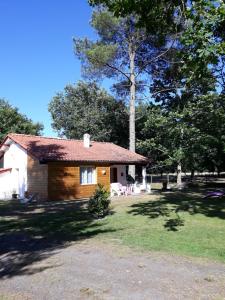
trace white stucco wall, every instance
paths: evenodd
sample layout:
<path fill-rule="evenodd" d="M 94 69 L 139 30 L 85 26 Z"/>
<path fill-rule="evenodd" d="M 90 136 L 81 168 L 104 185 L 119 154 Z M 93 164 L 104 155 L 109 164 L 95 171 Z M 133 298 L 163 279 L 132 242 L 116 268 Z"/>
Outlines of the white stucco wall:
<path fill-rule="evenodd" d="M 113 168 L 117 168 L 117 181 L 123 185 L 126 185 L 127 184 L 126 175 L 126 165 L 115 165 L 111 166 Z M 123 173 L 123 177 L 122 175 Z"/>
<path fill-rule="evenodd" d="M 0 173 L 0 200 L 8 200 L 12 198 L 13 183 L 11 179 L 12 178 L 12 174 L 11 171 L 6 171 L 8 172 Z"/>
<path fill-rule="evenodd" d="M 4 161 L 3 168 L 12 168 L 11 175 L 11 182 L 7 184 L 10 185 L 12 190 L 15 190 L 22 198 L 24 195 L 24 193 L 27 189 L 27 154 L 25 150 L 21 147 L 13 142 L 6 151 L 4 155 Z M 2 184 L 0 182 L 1 190 L 3 190 Z"/>

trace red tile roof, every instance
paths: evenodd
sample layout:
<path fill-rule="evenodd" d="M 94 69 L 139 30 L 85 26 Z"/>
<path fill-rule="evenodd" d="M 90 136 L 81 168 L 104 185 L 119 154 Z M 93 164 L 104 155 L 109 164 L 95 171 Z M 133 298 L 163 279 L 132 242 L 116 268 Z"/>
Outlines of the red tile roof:
<path fill-rule="evenodd" d="M 85 148 L 83 145 L 83 140 L 73 140 L 35 136 L 19 134 L 9 134 L 8 137 L 9 138 L 18 144 L 27 151 L 27 152 L 41 161 L 45 162 L 50 161 L 63 161 L 90 162 L 115 163 L 133 164 L 131 163 L 140 164 L 148 164 L 148 159 L 142 156 L 112 143 L 101 142 L 97 142 L 91 141 L 91 145 L 90 148 Z"/>
<path fill-rule="evenodd" d="M 13 168 L 9 168 L 3 169 L 5 168 L 0 168 L 0 174 L 6 172 L 13 170 L 11 169 Z"/>

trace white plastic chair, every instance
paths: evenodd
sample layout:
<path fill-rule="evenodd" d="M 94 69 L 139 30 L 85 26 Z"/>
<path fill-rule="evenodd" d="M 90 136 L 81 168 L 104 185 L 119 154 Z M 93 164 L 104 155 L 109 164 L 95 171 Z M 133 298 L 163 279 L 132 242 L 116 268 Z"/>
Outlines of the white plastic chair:
<path fill-rule="evenodd" d="M 110 187 L 111 191 L 111 195 L 117 194 L 118 196 L 125 195 L 126 195 L 126 187 L 124 186 L 122 186 L 122 184 L 117 182 L 115 183 L 111 183 Z"/>

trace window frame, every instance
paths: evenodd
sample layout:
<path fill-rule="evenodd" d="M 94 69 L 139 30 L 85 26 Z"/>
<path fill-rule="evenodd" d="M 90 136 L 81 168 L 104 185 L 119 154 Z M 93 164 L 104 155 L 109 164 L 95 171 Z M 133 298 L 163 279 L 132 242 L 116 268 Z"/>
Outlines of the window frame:
<path fill-rule="evenodd" d="M 96 167 L 92 165 L 88 166 L 90 165 L 86 166 L 85 164 L 84 166 L 80 166 L 80 185 L 96 185 L 97 183 L 97 174 Z M 92 183 L 82 183 L 82 170 L 86 169 L 87 171 L 87 178 L 86 178 L 88 182 L 88 168 L 92 168 L 92 179 L 93 179 Z"/>

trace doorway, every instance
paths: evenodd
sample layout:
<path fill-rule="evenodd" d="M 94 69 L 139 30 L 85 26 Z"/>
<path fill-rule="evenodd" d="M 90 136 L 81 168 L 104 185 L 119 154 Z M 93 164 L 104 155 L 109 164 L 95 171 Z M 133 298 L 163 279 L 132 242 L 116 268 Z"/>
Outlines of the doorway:
<path fill-rule="evenodd" d="M 110 169 L 110 183 L 113 183 L 118 182 L 117 172 L 117 168 L 115 167 L 111 168 Z"/>

